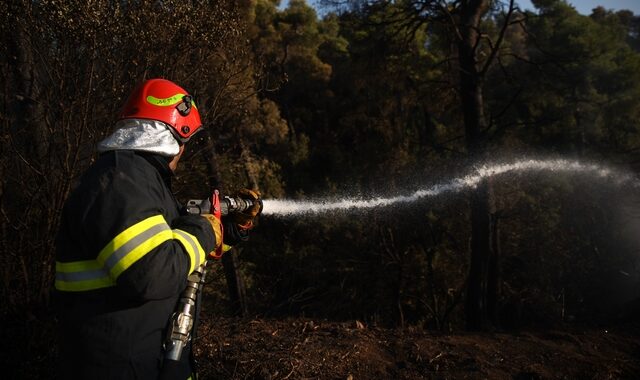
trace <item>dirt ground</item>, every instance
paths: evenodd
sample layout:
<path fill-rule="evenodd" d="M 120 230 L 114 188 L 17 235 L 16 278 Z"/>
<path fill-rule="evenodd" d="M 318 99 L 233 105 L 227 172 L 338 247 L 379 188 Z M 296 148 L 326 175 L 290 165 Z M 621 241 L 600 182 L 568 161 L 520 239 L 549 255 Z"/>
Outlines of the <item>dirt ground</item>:
<path fill-rule="evenodd" d="M 443 379 L 640 379 L 640 327 L 634 326 L 543 331 L 532 331 L 513 333 L 464 333 L 442 334 L 416 329 L 385 329 L 368 327 L 359 322 L 342 323 L 302 319 L 280 320 L 259 320 L 217 319 L 205 317 L 200 324 L 196 353 L 201 379 L 208 379 Z"/>

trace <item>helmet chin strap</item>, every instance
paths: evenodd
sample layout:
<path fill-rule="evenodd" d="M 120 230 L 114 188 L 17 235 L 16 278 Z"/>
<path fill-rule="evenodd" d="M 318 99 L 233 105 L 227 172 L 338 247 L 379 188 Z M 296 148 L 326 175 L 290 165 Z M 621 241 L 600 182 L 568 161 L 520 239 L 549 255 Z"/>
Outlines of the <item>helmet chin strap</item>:
<path fill-rule="evenodd" d="M 190 136 L 186 138 L 182 137 L 174 128 L 168 127 L 174 137 L 177 141 L 179 145 L 183 145 L 187 143 L 189 141 L 195 136 L 199 134 L 200 132 L 204 130 L 204 128 L 199 128 Z"/>

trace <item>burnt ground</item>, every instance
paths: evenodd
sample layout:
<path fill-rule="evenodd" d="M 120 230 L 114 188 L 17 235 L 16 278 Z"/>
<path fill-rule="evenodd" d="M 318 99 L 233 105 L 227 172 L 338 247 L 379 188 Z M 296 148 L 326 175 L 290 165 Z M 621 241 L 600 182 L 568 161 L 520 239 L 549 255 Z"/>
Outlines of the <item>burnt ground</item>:
<path fill-rule="evenodd" d="M 444 334 L 416 329 L 388 329 L 368 327 L 358 322 L 333 322 L 304 319 L 272 320 L 244 320 L 225 318 L 208 318 L 204 316 L 199 329 L 200 336 L 196 345 L 196 353 L 201 379 L 492 379 L 640 379 L 640 326 L 604 328 L 568 328 L 561 330 L 543 330 L 512 333 L 460 333 Z"/>

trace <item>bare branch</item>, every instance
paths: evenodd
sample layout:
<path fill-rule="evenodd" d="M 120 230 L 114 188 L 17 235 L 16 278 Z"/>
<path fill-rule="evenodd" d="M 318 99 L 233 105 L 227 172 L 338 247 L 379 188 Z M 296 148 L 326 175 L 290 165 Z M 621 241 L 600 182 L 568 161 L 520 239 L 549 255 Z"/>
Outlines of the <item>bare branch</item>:
<path fill-rule="evenodd" d="M 510 0 L 509 4 L 509 8 L 507 13 L 502 27 L 497 40 L 495 46 L 491 48 L 491 52 L 479 74 L 480 76 L 484 76 L 488 70 L 490 66 L 494 60 L 501 46 L 503 41 L 506 34 L 507 29 L 510 25 L 509 20 L 510 20 L 514 10 L 514 0 Z"/>

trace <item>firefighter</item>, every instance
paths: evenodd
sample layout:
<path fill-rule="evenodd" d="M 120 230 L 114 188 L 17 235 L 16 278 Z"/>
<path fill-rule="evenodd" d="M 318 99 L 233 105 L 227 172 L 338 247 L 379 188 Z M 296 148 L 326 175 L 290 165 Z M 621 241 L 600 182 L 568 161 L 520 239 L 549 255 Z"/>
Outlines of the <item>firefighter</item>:
<path fill-rule="evenodd" d="M 60 332 L 59 379 L 156 379 L 160 376 L 164 334 L 180 294 L 185 287 L 188 275 L 206 259 L 207 254 L 219 247 L 223 239 L 220 220 L 209 216 L 185 215 L 171 192 L 170 182 L 188 140 L 202 128 L 199 112 L 191 96 L 182 88 L 169 80 L 151 79 L 143 83 L 132 92 L 123 109 L 114 133 L 98 144 L 99 157 L 83 175 L 64 205 L 56 245 L 56 275 L 55 284 Z M 259 212 L 257 202 L 253 209 L 224 221 L 224 244 L 231 245 L 246 240 L 254 219 Z M 188 379 L 192 374 L 187 353 L 175 371 L 175 379 Z M 242 196 L 258 199 L 259 193 L 244 189 Z"/>

